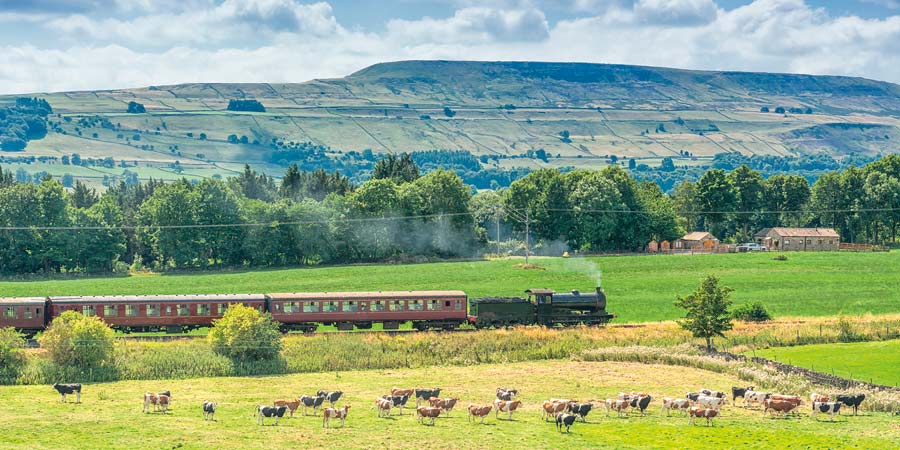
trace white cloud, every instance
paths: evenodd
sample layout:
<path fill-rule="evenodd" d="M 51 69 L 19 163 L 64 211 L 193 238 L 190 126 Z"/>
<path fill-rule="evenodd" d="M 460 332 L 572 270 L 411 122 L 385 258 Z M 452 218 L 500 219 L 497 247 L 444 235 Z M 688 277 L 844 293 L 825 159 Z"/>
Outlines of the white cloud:
<path fill-rule="evenodd" d="M 539 41 L 549 37 L 549 25 L 543 13 L 535 8 L 507 10 L 478 7 L 459 9 L 451 18 L 437 19 L 428 17 L 418 20 L 391 20 L 387 25 L 387 34 L 389 38 L 397 40 L 405 45 L 412 45 L 426 43 L 474 43 L 518 41 Z"/>
<path fill-rule="evenodd" d="M 651 23 L 678 25 L 696 25 L 709 23 L 716 18 L 718 11 L 718 5 L 712 0 L 637 0 L 634 6 L 634 11 L 640 20 Z"/>

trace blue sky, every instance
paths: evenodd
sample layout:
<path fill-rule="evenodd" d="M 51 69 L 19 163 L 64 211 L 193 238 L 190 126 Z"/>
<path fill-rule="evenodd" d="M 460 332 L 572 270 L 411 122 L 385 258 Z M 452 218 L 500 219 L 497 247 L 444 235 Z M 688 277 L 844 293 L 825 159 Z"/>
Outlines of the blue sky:
<path fill-rule="evenodd" d="M 688 68 L 848 75 L 900 82 L 900 0 L 392 0 L 370 1 L 332 0 L 0 0 L 0 93 L 11 93 L 90 89 L 106 89 L 187 82 L 300 82 L 315 78 L 339 77 L 377 62 L 410 59 L 542 60 L 654 65 Z"/>

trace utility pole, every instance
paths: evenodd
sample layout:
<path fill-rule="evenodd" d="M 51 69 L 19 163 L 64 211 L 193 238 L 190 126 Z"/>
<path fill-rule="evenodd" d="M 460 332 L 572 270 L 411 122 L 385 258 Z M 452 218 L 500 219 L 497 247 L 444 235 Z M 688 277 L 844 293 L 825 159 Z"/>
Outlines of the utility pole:
<path fill-rule="evenodd" d="M 529 238 L 530 230 L 530 212 L 526 208 L 525 215 L 525 224 L 526 228 L 525 233 L 525 261 L 526 267 L 529 263 L 530 243 L 529 241 L 531 239 Z"/>

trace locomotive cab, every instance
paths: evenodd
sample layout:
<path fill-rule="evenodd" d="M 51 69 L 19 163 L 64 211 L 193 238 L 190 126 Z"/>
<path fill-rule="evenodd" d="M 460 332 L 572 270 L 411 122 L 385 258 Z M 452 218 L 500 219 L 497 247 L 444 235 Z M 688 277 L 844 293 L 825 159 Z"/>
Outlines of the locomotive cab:
<path fill-rule="evenodd" d="M 557 293 L 549 289 L 530 289 L 526 291 L 530 301 L 536 308 L 536 323 L 547 326 L 593 325 L 606 323 L 614 316 L 606 312 L 606 298 L 604 292 L 598 287 L 595 292 L 583 293 L 576 290 L 564 293 Z"/>

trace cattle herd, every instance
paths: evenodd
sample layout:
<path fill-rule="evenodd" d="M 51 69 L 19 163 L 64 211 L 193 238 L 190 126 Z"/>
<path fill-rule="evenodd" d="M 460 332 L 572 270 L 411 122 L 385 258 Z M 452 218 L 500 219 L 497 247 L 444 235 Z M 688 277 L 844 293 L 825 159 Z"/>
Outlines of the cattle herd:
<path fill-rule="evenodd" d="M 631 391 L 602 401 L 596 400 L 550 399 L 541 403 L 541 417 L 545 422 L 552 420 L 559 432 L 567 432 L 579 420 L 586 423 L 588 414 L 596 407 L 605 409 L 606 416 L 628 417 L 633 414 L 644 416 L 654 398 L 649 393 Z M 448 417 L 459 402 L 459 397 L 441 397 L 441 388 L 392 388 L 390 393 L 375 399 L 374 408 L 379 418 L 392 416 L 394 409 L 401 417 L 407 404 L 411 399 L 415 402 L 415 416 L 418 423 L 434 425 L 437 418 L 443 416 Z M 314 395 L 301 395 L 295 400 L 276 399 L 271 405 L 259 405 L 256 410 L 257 425 L 264 425 L 267 418 L 273 419 L 274 425 L 287 414 L 291 417 L 302 407 L 302 416 L 316 416 L 322 411 L 323 428 L 327 428 L 336 420 L 343 428 L 351 405 L 335 406 L 343 396 L 343 391 L 320 390 Z M 702 389 L 696 392 L 690 392 L 681 397 L 662 397 L 660 414 L 670 417 L 673 410 L 688 418 L 692 426 L 698 418 L 705 419 L 708 427 L 713 425 L 713 420 L 721 415 L 722 407 L 728 404 L 727 392 Z M 744 408 L 760 408 L 764 416 L 771 414 L 786 418 L 792 414 L 797 414 L 804 400 L 799 396 L 759 391 L 751 387 L 731 387 L 731 405 L 737 407 L 739 399 Z M 490 403 L 479 404 L 471 403 L 466 407 L 468 422 L 483 421 L 492 411 L 498 420 L 502 413 L 507 420 L 512 420 L 513 413 L 521 408 L 523 402 L 517 399 L 519 390 L 507 388 L 496 388 L 496 398 Z M 865 394 L 841 394 L 834 397 L 813 393 L 809 399 L 812 417 L 818 419 L 818 414 L 829 414 L 831 421 L 845 407 L 852 408 L 855 416 L 865 398 Z M 158 412 L 166 415 L 173 400 L 169 390 L 157 393 L 146 392 L 143 397 L 142 413 Z M 53 384 L 65 404 L 67 395 L 75 394 L 77 403 L 81 402 L 81 384 Z M 218 403 L 205 400 L 202 404 L 203 419 L 214 421 Z"/>

